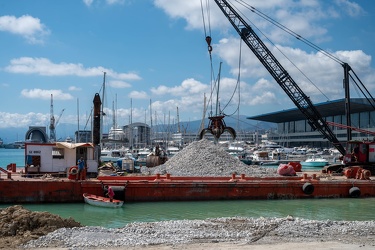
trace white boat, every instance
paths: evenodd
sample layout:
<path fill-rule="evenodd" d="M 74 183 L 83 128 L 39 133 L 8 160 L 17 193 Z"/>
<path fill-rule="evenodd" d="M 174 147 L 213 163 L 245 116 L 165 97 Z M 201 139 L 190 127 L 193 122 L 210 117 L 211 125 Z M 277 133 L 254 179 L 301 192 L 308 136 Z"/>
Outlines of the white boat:
<path fill-rule="evenodd" d="M 95 206 L 113 208 L 118 208 L 123 206 L 124 201 L 114 199 L 111 201 L 110 202 L 110 198 L 104 197 L 86 193 L 83 194 L 83 195 L 85 203 Z"/>
<path fill-rule="evenodd" d="M 147 158 L 151 153 L 151 151 L 149 149 L 145 148 L 143 149 L 141 149 L 138 151 L 135 163 L 135 165 L 140 166 L 140 165 L 145 166 L 146 166 Z"/>
<path fill-rule="evenodd" d="M 323 167 L 327 165 L 329 161 L 324 158 L 319 156 L 315 156 L 315 155 L 311 157 L 302 162 L 301 163 L 302 167 Z"/>
<path fill-rule="evenodd" d="M 128 154 L 127 150 L 119 149 L 114 149 L 110 150 L 108 149 L 104 149 L 102 150 L 101 151 L 101 155 L 100 157 L 102 162 L 107 162 L 111 161 L 113 162 L 117 162 L 118 159 L 123 157 Z"/>
<path fill-rule="evenodd" d="M 267 161 L 272 160 L 269 156 L 269 152 L 267 151 L 254 151 L 252 156 L 254 161 Z"/>
<path fill-rule="evenodd" d="M 167 146 L 167 154 L 168 158 L 170 158 L 177 154 L 180 150 L 178 147 L 169 146 L 168 148 Z"/>

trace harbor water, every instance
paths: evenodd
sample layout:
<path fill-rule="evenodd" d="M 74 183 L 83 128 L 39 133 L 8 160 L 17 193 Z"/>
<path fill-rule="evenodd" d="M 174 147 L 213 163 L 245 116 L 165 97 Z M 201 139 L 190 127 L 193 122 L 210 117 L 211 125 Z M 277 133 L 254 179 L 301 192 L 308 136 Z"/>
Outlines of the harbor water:
<path fill-rule="evenodd" d="M 22 204 L 23 207 L 32 211 L 46 211 L 60 216 L 66 219 L 70 217 L 86 226 L 100 226 L 110 228 L 117 228 L 122 227 L 129 223 L 136 222 L 151 222 L 167 220 L 200 219 L 240 216 L 257 218 L 264 217 L 285 217 L 289 215 L 294 217 L 317 220 L 345 220 L 349 221 L 356 220 L 362 221 L 375 219 L 375 198 L 354 199 L 346 198 L 344 199 L 309 199 L 287 200 L 241 200 L 219 201 L 173 202 L 139 202 L 125 203 L 123 207 L 118 209 L 113 209 L 96 207 L 83 203 L 43 204 Z M 23 167 L 24 163 L 24 149 L 0 149 L 0 166 L 5 167 L 10 163 L 16 163 L 18 167 Z M 5 208 L 14 204 L 0 204 L 0 208 Z"/>
<path fill-rule="evenodd" d="M 356 220 L 360 221 L 375 220 L 375 198 L 366 198 L 360 199 L 350 198 L 343 198 L 341 199 L 314 199 L 292 200 L 245 200 L 223 201 L 171 202 L 154 202 L 124 203 L 123 208 L 107 208 L 97 207 L 83 203 L 61 204 L 23 204 L 22 206 L 32 211 L 46 211 L 67 218 L 71 217 L 75 220 L 86 226 L 100 226 L 108 228 L 119 228 L 124 226 L 129 223 L 138 222 L 152 222 L 168 220 L 201 219 L 238 216 L 255 218 L 266 217 L 285 217 L 289 215 L 295 217 L 316 220 L 339 220 L 352 221 Z M 0 204 L 0 208 L 5 208 L 13 204 Z"/>
<path fill-rule="evenodd" d="M 25 164 L 25 149 L 10 149 L 0 148 L 0 167 L 6 169 L 7 165 L 11 163 L 15 163 L 18 169 L 19 168 L 23 168 Z"/>

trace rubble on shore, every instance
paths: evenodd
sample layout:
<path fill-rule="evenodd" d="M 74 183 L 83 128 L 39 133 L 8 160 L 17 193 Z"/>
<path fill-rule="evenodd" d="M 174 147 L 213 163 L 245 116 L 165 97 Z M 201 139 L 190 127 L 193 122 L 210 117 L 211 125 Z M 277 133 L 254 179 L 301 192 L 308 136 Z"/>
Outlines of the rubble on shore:
<path fill-rule="evenodd" d="M 304 244 L 308 242 L 327 242 L 338 241 L 344 244 L 355 244 L 363 249 L 371 249 L 375 247 L 375 221 L 321 221 L 301 219 L 289 216 L 285 218 L 247 218 L 241 217 L 219 218 L 200 220 L 186 220 L 131 223 L 122 228 L 116 229 L 111 229 L 99 227 L 62 228 L 25 244 L 23 248 L 46 248 L 57 247 L 67 249 L 128 249 L 140 246 L 143 250 L 156 245 L 165 246 L 172 246 L 171 249 L 178 249 L 190 244 L 215 243 L 230 243 L 238 245 L 252 245 L 265 244 L 274 246 L 279 243 L 300 242 Z"/>
<path fill-rule="evenodd" d="M 46 212 L 33 212 L 26 209 L 19 205 L 15 205 L 4 209 L 0 209 L 0 248 L 11 248 L 17 246 L 30 240 L 35 239 L 61 228 L 81 227 L 82 225 L 71 218 L 67 219 L 62 218 L 59 216 Z"/>

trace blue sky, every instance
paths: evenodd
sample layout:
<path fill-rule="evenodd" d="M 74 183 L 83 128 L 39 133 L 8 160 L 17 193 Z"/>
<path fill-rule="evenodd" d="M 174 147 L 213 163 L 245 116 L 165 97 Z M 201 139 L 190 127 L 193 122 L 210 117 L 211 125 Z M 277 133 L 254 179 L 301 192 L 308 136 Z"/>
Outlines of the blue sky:
<path fill-rule="evenodd" d="M 0 128 L 38 126 L 49 126 L 50 100 L 53 93 L 54 115 L 58 116 L 64 108 L 60 123 L 77 123 L 77 113 L 82 127 L 88 121 L 95 93 L 101 93 L 104 72 L 106 72 L 106 92 L 104 104 L 108 124 L 112 123 L 112 108 L 116 110 L 117 124 L 121 126 L 129 123 L 131 114 L 133 122 L 150 122 L 150 99 L 152 103 L 153 123 L 177 122 L 177 106 L 180 121 L 198 120 L 202 118 L 204 94 L 209 98 L 211 91 L 211 66 L 205 36 L 212 35 L 212 63 L 215 76 L 222 61 L 219 99 L 221 108 L 225 106 L 224 114 L 233 114 L 239 105 L 241 115 L 249 116 L 293 108 L 293 104 L 278 85 L 245 45 L 240 43 L 237 33 L 217 7 L 213 0 L 105 0 L 38 0 L 32 1 L 6 0 L 0 2 L 0 44 L 1 48 L 0 65 Z M 350 65 L 370 91 L 374 93 L 375 74 L 373 57 L 375 53 L 375 1 L 359 0 L 293 0 L 244 1 Z M 341 65 L 331 60 L 282 31 L 234 1 L 229 1 L 240 9 L 273 43 L 268 42 L 259 31 L 255 30 L 302 89 L 315 103 L 343 98 L 345 93 L 342 87 L 343 70 Z M 275 46 L 287 56 L 313 83 L 308 82 L 297 69 L 276 50 Z M 201 2 L 204 7 L 204 23 L 202 17 Z M 240 88 L 234 91 L 239 78 Z M 238 73 L 239 65 L 241 70 L 240 79 Z M 351 97 L 357 97 L 354 90 Z"/>

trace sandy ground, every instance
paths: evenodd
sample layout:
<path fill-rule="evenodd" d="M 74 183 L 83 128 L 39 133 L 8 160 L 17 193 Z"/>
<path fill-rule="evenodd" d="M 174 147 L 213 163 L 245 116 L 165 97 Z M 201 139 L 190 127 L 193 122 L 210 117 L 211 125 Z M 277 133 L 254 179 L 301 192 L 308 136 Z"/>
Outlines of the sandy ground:
<path fill-rule="evenodd" d="M 217 250 L 267 250 L 315 250 L 319 249 L 320 250 L 374 250 L 374 246 L 369 246 L 354 244 L 346 244 L 339 242 L 331 241 L 333 242 L 312 242 L 290 243 L 264 244 L 246 244 L 224 243 L 199 243 L 179 245 L 166 245 L 144 246 L 133 247 L 111 248 L 94 248 L 97 250 L 126 250 L 173 250 Z M 39 250 L 66 250 L 69 248 L 39 248 Z"/>

